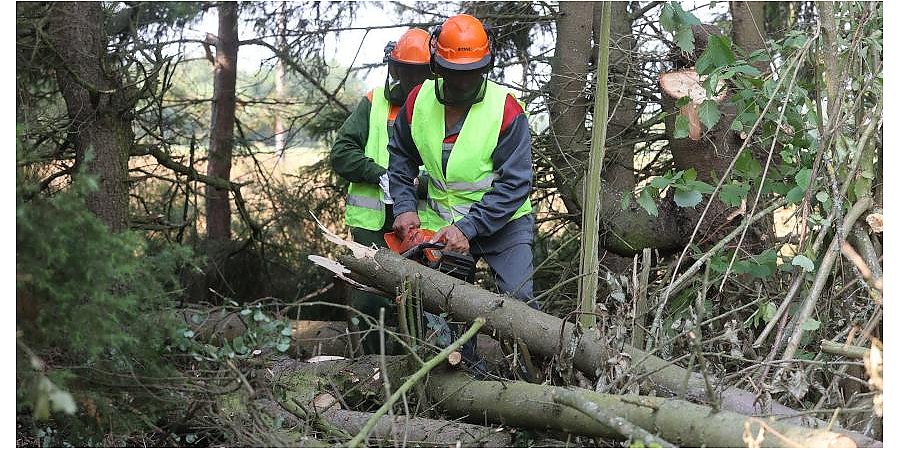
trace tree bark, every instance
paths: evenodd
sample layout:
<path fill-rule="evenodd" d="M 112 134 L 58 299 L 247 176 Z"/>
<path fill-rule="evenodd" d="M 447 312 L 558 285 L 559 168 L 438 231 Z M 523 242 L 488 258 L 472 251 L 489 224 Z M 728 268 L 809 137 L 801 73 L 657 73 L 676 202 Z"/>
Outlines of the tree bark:
<path fill-rule="evenodd" d="M 105 17 L 102 4 L 93 2 L 60 2 L 53 5 L 49 17 L 49 39 L 55 53 L 57 81 L 62 92 L 70 122 L 68 131 L 69 137 L 75 144 L 77 165 L 85 167 L 84 175 L 96 178 L 98 189 L 87 194 L 86 205 L 114 232 L 123 231 L 128 225 L 128 204 L 127 167 L 129 150 L 135 140 L 131 126 L 134 100 L 130 99 L 118 78 L 121 74 L 114 69 L 115 65 L 106 63 L 106 48 L 108 40 L 104 30 Z"/>
<path fill-rule="evenodd" d="M 582 188 L 589 136 L 584 126 L 590 103 L 584 94 L 592 55 L 591 34 L 596 24 L 594 6 L 592 2 L 561 2 L 557 28 L 557 40 L 549 85 L 550 99 L 548 107 L 550 111 L 552 140 L 546 156 L 554 169 L 554 181 L 569 212 L 579 214 L 584 203 Z M 622 256 L 632 255 L 646 248 L 656 248 L 663 252 L 671 252 L 680 248 L 690 230 L 680 212 L 671 201 L 658 203 L 659 216 L 648 215 L 633 199 L 633 170 L 625 170 L 621 161 L 624 149 L 612 163 L 615 167 L 602 182 L 600 203 L 601 233 L 601 247 Z M 610 134 L 617 140 L 632 113 L 627 94 L 622 96 L 622 102 L 616 105 L 610 125 Z M 618 19 L 610 23 L 612 36 L 629 45 L 624 24 Z M 610 55 L 611 70 L 628 71 Z M 613 8 L 622 8 L 617 3 L 613 3 Z M 623 208 L 623 197 L 627 206 Z"/>
<path fill-rule="evenodd" d="M 740 48 L 748 55 L 757 50 L 765 48 L 765 15 L 764 10 L 765 2 L 757 1 L 730 1 L 729 5 L 732 17 L 732 38 L 735 45 Z M 764 61 L 759 61 L 751 64 L 757 69 L 764 73 L 768 72 L 768 63 Z"/>
<path fill-rule="evenodd" d="M 591 56 L 590 34 L 592 29 L 593 6 L 591 2 L 572 1 L 559 3 L 560 12 L 557 22 L 557 39 L 549 87 L 551 98 L 548 105 L 550 113 L 550 126 L 554 139 L 548 157 L 554 168 L 554 177 L 557 181 L 557 187 L 564 192 L 563 197 L 570 212 L 580 211 L 582 202 L 572 203 L 581 196 L 577 189 L 579 180 L 583 174 L 582 162 L 585 158 L 589 136 L 585 127 L 585 119 L 591 102 L 584 93 L 587 81 Z"/>
<path fill-rule="evenodd" d="M 275 116 L 274 118 L 275 150 L 276 154 L 282 157 L 285 147 L 285 136 L 284 121 L 280 107 L 274 109 Z M 276 45 L 282 52 L 287 53 L 286 40 L 287 23 L 285 10 L 287 6 L 286 2 L 282 1 L 281 6 L 276 15 L 278 23 L 278 33 Z M 282 59 L 284 58 L 280 55 L 277 59 L 275 69 L 275 88 L 276 100 L 280 103 L 285 101 L 284 81 L 285 77 L 285 65 Z"/>
<path fill-rule="evenodd" d="M 458 444 L 465 447 L 476 447 L 499 448 L 512 446 L 512 438 L 508 432 L 499 432 L 494 428 L 449 421 L 396 415 L 392 417 L 384 416 L 380 418 L 370 434 L 369 441 L 371 445 L 392 443 L 403 444 L 408 447 L 419 446 L 452 447 Z M 351 434 L 358 433 L 373 414 L 349 410 L 332 409 L 322 413 L 332 424 Z"/>
<path fill-rule="evenodd" d="M 636 97 L 636 93 L 630 80 L 637 76 L 633 55 L 635 40 L 633 35 L 632 16 L 628 9 L 628 2 L 611 2 L 609 65 L 609 112 L 607 135 L 607 147 L 603 177 L 616 191 L 629 192 L 635 187 L 634 158 L 634 144 L 627 144 L 629 133 L 637 123 L 638 115 Z M 602 3 L 594 3 L 593 33 L 595 42 L 599 42 L 599 30 L 601 25 L 600 14 Z"/>
<path fill-rule="evenodd" d="M 323 418 L 331 425 L 351 435 L 359 433 L 373 414 L 340 408 L 340 404 L 329 406 L 325 401 L 315 406 L 314 401 L 321 393 L 330 392 L 347 404 L 358 403 L 371 396 L 379 397 L 384 391 L 385 374 L 380 373 L 381 362 L 378 355 L 368 355 L 355 360 L 344 360 L 309 363 L 285 359 L 273 367 L 271 373 L 267 370 L 259 371 L 261 377 L 285 390 L 285 399 L 293 402 L 301 407 L 300 411 L 313 412 Z M 454 446 L 458 443 L 464 446 L 507 447 L 511 445 L 511 435 L 507 432 L 499 432 L 492 428 L 455 422 L 403 416 L 385 416 L 377 421 L 369 436 L 370 445 L 384 440 L 393 443 L 405 443 L 409 446 Z M 395 384 L 415 370 L 403 356 L 387 356 L 385 362 L 389 372 L 386 376 Z M 266 412 L 297 422 L 296 416 L 277 404 L 270 404 L 265 407 Z"/>
<path fill-rule="evenodd" d="M 455 320 L 470 322 L 479 317 L 486 317 L 485 333 L 506 338 L 520 338 L 533 354 L 548 357 L 559 356 L 562 361 L 570 360 L 576 368 L 591 376 L 603 370 L 613 351 L 630 355 L 633 366 L 631 382 L 649 381 L 651 389 L 670 395 L 682 395 L 690 401 L 703 402 L 706 397 L 706 385 L 702 375 L 688 371 L 626 344 L 623 348 L 612 350 L 594 333 L 577 334 L 573 324 L 529 307 L 522 302 L 503 295 L 492 293 L 407 260 L 387 250 L 380 250 L 372 256 L 344 256 L 339 260 L 362 280 L 390 292 L 404 280 L 420 276 L 425 309 L 433 313 L 449 312 Z M 756 395 L 748 391 L 722 385 L 713 378 L 710 383 L 721 390 L 720 404 L 723 409 L 747 415 L 757 414 Z M 798 411 L 776 404 L 771 411 L 776 415 L 799 415 Z M 786 419 L 793 423 L 802 423 L 801 418 Z M 853 436 L 862 440 L 869 439 L 862 436 Z M 814 424 L 824 422 L 813 419 Z"/>
<path fill-rule="evenodd" d="M 219 20 L 214 72 L 214 87 L 212 107 L 212 117 L 207 175 L 229 181 L 234 140 L 236 93 L 236 67 L 238 48 L 238 33 L 237 29 L 238 3 L 226 2 L 219 5 Z M 206 191 L 207 238 L 211 240 L 229 240 L 231 228 L 231 211 L 229 197 L 229 191 L 207 184 Z"/>
<path fill-rule="evenodd" d="M 766 429 L 759 445 L 766 447 L 855 447 L 854 441 L 847 436 L 829 431 L 811 429 L 765 419 L 757 419 L 725 411 L 714 413 L 709 407 L 696 405 L 682 400 L 630 395 L 609 395 L 581 389 L 564 388 L 519 382 L 475 381 L 465 374 L 437 373 L 430 378 L 427 389 L 434 402 L 450 415 L 491 421 L 510 426 L 538 429 L 555 429 L 587 436 L 623 437 L 613 429 L 602 425 L 573 408 L 554 403 L 554 394 L 562 392 L 574 392 L 596 404 L 607 413 L 620 417 L 671 442 L 688 447 L 747 447 L 743 437 L 745 427 L 749 426 L 754 437 L 761 427 Z"/>

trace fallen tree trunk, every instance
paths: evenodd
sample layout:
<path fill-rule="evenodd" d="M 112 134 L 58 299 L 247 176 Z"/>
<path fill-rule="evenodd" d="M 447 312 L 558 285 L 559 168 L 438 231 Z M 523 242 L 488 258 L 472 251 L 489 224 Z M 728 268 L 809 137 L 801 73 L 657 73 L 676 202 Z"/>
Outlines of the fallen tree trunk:
<path fill-rule="evenodd" d="M 278 362 L 273 367 L 259 371 L 259 375 L 283 390 L 283 396 L 287 402 L 298 407 L 287 406 L 273 401 L 264 401 L 259 405 L 267 414 L 281 417 L 288 426 L 299 426 L 299 419 L 311 419 L 314 414 L 316 419 L 351 436 L 359 433 L 374 414 L 344 408 L 335 399 L 342 398 L 344 404 L 366 400 L 377 401 L 383 391 L 384 375 L 380 371 L 381 360 L 375 355 L 368 355 L 355 360 L 335 360 L 312 363 L 286 359 Z M 465 446 L 506 447 L 511 445 L 511 435 L 507 432 L 499 432 L 492 428 L 458 422 L 401 416 L 385 416 L 379 418 L 369 435 L 370 445 L 380 441 L 402 444 L 406 446 Z M 404 357 L 388 356 L 385 360 L 389 378 L 395 384 L 414 371 Z"/>
<path fill-rule="evenodd" d="M 596 404 L 608 414 L 621 417 L 625 420 L 678 445 L 692 447 L 747 447 L 750 443 L 745 436 L 745 430 L 749 430 L 749 437 L 756 446 L 769 447 L 855 447 L 854 441 L 847 436 L 829 431 L 806 428 L 766 419 L 760 419 L 725 411 L 714 413 L 710 408 L 675 399 L 630 395 L 609 395 L 581 389 L 565 388 L 518 382 L 475 381 L 463 373 L 433 373 L 426 388 L 434 403 L 452 416 L 482 419 L 507 425 L 537 429 L 555 429 L 581 435 L 615 437 L 622 437 L 617 431 L 592 419 L 573 408 L 554 402 L 554 396 L 561 393 L 572 392 Z M 755 436 L 763 436 L 758 442 Z"/>
<path fill-rule="evenodd" d="M 382 440 L 381 444 L 401 444 L 405 447 L 418 446 L 455 446 L 459 444 L 463 446 L 504 447 L 511 447 L 512 440 L 509 433 L 499 432 L 494 428 L 450 421 L 419 418 L 411 418 L 407 416 L 382 416 L 371 431 L 368 439 L 370 445 L 375 446 Z M 367 421 L 372 417 L 373 413 L 334 409 L 322 413 L 332 424 L 351 434 L 359 433 Z"/>
<path fill-rule="evenodd" d="M 492 293 L 465 282 L 424 267 L 387 250 L 372 251 L 353 247 L 356 256 L 348 255 L 340 257 L 340 261 L 349 268 L 352 276 L 390 292 L 404 280 L 421 278 L 424 308 L 433 313 L 450 312 L 455 319 L 469 322 L 478 317 L 486 318 L 485 331 L 509 338 L 521 338 L 533 354 L 547 357 L 561 355 L 564 360 L 571 359 L 576 368 L 592 376 L 605 369 L 604 365 L 611 357 L 611 351 L 595 332 L 577 333 L 574 324 L 531 308 L 522 302 L 503 295 Z M 682 395 L 690 401 L 699 402 L 707 401 L 705 382 L 702 375 L 690 372 L 669 362 L 626 344 L 621 352 L 630 355 L 632 362 L 632 381 L 648 380 L 655 391 L 671 395 Z M 756 395 L 748 391 L 726 386 L 712 379 L 711 383 L 721 389 L 719 403 L 722 409 L 746 415 L 755 415 L 763 412 L 757 410 Z M 824 421 L 812 418 L 805 423 L 802 413 L 782 405 L 774 404 L 771 411 L 773 415 L 793 416 L 785 421 L 803 425 L 825 426 Z M 852 433 L 853 439 L 861 446 L 880 446 L 880 442 L 860 434 Z"/>

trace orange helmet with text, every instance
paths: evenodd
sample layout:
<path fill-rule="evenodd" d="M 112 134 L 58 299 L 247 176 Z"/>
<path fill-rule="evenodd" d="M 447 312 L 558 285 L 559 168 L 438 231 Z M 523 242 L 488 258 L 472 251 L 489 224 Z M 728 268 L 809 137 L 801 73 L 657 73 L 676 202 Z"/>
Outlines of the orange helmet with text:
<path fill-rule="evenodd" d="M 397 63 L 417 65 L 424 65 L 429 64 L 430 59 L 429 34 L 427 31 L 416 28 L 412 28 L 404 33 L 390 51 L 388 57 L 389 61 Z"/>
<path fill-rule="evenodd" d="M 447 69 L 458 70 L 472 70 L 481 69 L 491 64 L 493 57 L 487 28 L 480 21 L 471 15 L 461 14 L 449 18 L 433 32 L 432 50 L 435 63 Z"/>

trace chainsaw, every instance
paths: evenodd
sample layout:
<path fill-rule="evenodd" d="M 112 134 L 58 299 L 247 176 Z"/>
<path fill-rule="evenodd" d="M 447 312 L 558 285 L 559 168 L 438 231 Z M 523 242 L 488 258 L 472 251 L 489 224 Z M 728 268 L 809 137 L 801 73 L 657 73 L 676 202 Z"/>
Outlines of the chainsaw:
<path fill-rule="evenodd" d="M 429 242 L 434 235 L 433 231 L 421 229 L 416 229 L 408 232 L 405 239 L 401 239 L 395 232 L 385 233 L 384 237 L 389 249 L 405 258 L 410 259 L 432 269 L 470 283 L 474 283 L 475 275 L 475 261 L 471 255 L 443 250 L 446 244 L 441 242 Z"/>

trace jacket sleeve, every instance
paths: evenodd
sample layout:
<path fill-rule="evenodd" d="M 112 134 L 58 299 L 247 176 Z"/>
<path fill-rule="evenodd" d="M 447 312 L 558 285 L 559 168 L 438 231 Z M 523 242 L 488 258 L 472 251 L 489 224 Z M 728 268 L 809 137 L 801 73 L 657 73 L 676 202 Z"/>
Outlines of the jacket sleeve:
<path fill-rule="evenodd" d="M 338 131 L 337 137 L 331 149 L 330 159 L 333 170 L 339 175 L 351 182 L 362 183 L 378 184 L 380 176 L 385 173 L 386 169 L 377 164 L 372 158 L 365 156 L 365 149 L 368 138 L 369 120 L 371 105 L 368 99 L 364 97 Z"/>
<path fill-rule="evenodd" d="M 518 114 L 504 134 L 502 133 L 492 156 L 496 177 L 493 183 L 493 189 L 485 194 L 482 200 L 472 206 L 468 214 L 455 224 L 469 240 L 482 236 L 490 236 L 505 226 L 515 212 L 529 196 L 532 188 L 532 162 L 530 130 L 526 114 Z"/>
<path fill-rule="evenodd" d="M 389 156 L 389 187 L 391 196 L 394 200 L 393 213 L 395 217 L 403 213 L 417 210 L 417 193 L 413 181 L 419 176 L 419 167 L 422 163 L 418 150 L 412 140 L 410 124 L 405 106 L 400 110 L 394 123 L 394 133 L 388 144 Z"/>

